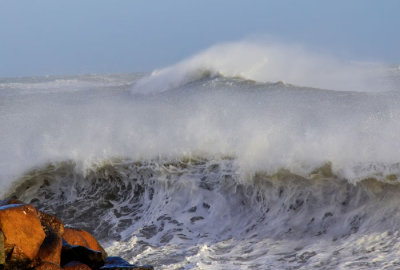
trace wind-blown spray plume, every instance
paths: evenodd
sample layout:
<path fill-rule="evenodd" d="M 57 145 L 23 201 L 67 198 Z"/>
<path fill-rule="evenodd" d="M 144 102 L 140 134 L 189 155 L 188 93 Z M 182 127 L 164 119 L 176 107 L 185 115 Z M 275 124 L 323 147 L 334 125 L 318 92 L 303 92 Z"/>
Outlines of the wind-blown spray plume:
<path fill-rule="evenodd" d="M 150 76 L 139 81 L 134 88 L 134 92 L 163 91 L 206 77 L 219 75 L 227 77 L 235 77 L 262 82 L 273 82 L 282 81 L 296 85 L 327 89 L 347 91 L 384 91 L 393 90 L 394 85 L 388 78 L 388 67 L 382 64 L 341 61 L 331 56 L 313 53 L 300 46 L 291 46 L 279 44 L 243 41 L 218 45 L 212 47 L 175 65 L 154 71 Z"/>

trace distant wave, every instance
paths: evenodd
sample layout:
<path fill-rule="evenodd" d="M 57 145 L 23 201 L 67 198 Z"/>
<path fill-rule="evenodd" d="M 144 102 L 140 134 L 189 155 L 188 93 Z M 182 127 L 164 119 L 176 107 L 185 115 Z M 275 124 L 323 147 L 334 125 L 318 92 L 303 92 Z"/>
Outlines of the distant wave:
<path fill-rule="evenodd" d="M 92 89 L 111 89 L 116 88 L 131 87 L 136 78 L 144 76 L 141 74 L 130 75 L 126 74 L 117 75 L 117 74 L 102 75 L 88 74 L 90 75 L 68 76 L 54 76 L 32 77 L 10 78 L 0 79 L 0 96 L 11 96 L 29 94 L 46 94 L 68 92 L 73 92 L 86 91 Z"/>
<path fill-rule="evenodd" d="M 209 77 L 216 76 L 235 77 L 262 82 L 272 82 L 283 81 L 294 85 L 343 91 L 374 92 L 388 91 L 398 89 L 390 77 L 393 72 L 399 73 L 396 68 L 379 63 L 348 62 L 339 60 L 333 57 L 311 52 L 299 46 L 290 46 L 278 44 L 242 41 L 244 42 L 229 43 L 214 46 L 198 54 L 172 66 L 156 70 L 149 76 L 138 81 L 133 88 L 134 93 L 158 92 L 182 86 L 190 82 Z"/>

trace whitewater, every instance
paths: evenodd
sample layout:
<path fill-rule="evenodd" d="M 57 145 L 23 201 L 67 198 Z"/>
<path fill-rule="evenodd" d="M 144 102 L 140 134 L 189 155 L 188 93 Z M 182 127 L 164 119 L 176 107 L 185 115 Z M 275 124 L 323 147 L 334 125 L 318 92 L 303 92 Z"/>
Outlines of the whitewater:
<path fill-rule="evenodd" d="M 398 269 L 400 265 L 400 105 L 400 67 L 381 63 L 343 61 L 296 46 L 255 42 L 238 42 L 214 46 L 177 64 L 148 73 L 0 78 L 0 193 L 2 198 L 14 196 L 62 219 L 66 224 L 86 229 L 97 237 L 110 255 L 120 256 L 132 263 L 153 265 L 159 269 Z"/>

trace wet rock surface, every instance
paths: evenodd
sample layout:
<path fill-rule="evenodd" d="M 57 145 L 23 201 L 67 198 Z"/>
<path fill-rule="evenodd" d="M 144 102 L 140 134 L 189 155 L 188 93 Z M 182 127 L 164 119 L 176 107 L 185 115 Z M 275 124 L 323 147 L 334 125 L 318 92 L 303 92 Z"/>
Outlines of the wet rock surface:
<path fill-rule="evenodd" d="M 43 230 L 39 219 L 37 210 L 32 205 L 14 204 L 10 204 L 8 205 L 4 205 L 0 207 L 0 228 L 4 236 L 4 242 L 3 246 L 5 259 L 5 268 L 14 269 L 28 269 L 36 264 L 38 252 L 42 243 L 45 238 L 45 234 Z"/>
<path fill-rule="evenodd" d="M 101 252 L 107 255 L 105 251 L 98 242 L 91 234 L 86 231 L 81 229 L 71 228 L 65 228 L 63 238 L 68 244 L 73 245 L 77 245 L 86 247 L 93 250 Z"/>
<path fill-rule="evenodd" d="M 61 269 L 60 265 L 54 263 L 43 261 L 45 262 L 42 262 L 37 266 L 33 269 L 38 270 L 61 270 L 62 268 Z"/>
<path fill-rule="evenodd" d="M 53 230 L 51 228 L 47 228 L 46 235 L 46 236 L 40 248 L 38 256 L 39 256 L 41 262 L 42 261 L 49 262 L 53 263 L 57 265 L 60 265 L 61 252 L 62 248 L 62 237 Z"/>
<path fill-rule="evenodd" d="M 65 265 L 62 269 L 65 270 L 89 270 L 93 269 L 91 268 L 87 265 L 78 261 L 73 261 Z"/>
<path fill-rule="evenodd" d="M 119 257 L 108 257 L 106 252 L 93 235 L 83 229 L 69 228 L 65 227 L 61 220 L 54 216 L 47 213 L 36 210 L 34 206 L 27 204 L 15 199 L 9 199 L 0 201 L 0 269 L 9 270 L 68 270 L 127 269 L 148 270 L 154 268 L 151 266 L 142 266 L 132 265 Z"/>
<path fill-rule="evenodd" d="M 84 263 L 92 269 L 97 269 L 104 265 L 106 258 L 106 254 L 102 252 L 93 250 L 89 248 L 83 246 L 75 245 L 71 245 L 64 241 L 63 243 L 61 255 L 61 265 L 63 266 L 73 261 L 78 261 Z"/>
<path fill-rule="evenodd" d="M 46 228 L 50 228 L 61 237 L 64 235 L 64 226 L 61 220 L 54 216 L 46 213 L 42 212 L 39 211 L 38 216 L 45 232 L 46 232 Z"/>

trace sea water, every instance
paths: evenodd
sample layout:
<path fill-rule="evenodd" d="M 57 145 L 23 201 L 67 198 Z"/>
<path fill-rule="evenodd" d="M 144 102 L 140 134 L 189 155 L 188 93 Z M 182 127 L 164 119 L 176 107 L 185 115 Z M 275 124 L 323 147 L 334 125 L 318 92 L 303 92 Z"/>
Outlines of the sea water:
<path fill-rule="evenodd" d="M 400 139 L 400 71 L 397 67 L 383 64 L 340 61 L 295 47 L 241 42 L 216 46 L 175 65 L 148 73 L 10 78 L 0 78 L 0 184 L 2 197 L 15 196 L 61 218 L 67 224 L 88 230 L 98 238 L 109 254 L 121 256 L 133 263 L 154 265 L 158 269 L 393 269 L 400 267 L 400 213 Z"/>

